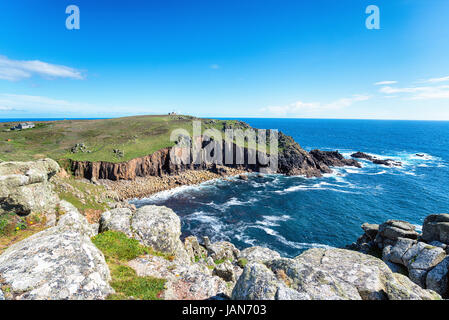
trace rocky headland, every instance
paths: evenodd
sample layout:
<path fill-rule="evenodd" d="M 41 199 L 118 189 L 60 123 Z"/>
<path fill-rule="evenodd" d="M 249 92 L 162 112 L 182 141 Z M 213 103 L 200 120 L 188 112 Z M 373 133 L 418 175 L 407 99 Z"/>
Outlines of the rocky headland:
<path fill-rule="evenodd" d="M 6 219 L 11 211 L 17 208 L 21 219 L 39 213 L 43 219 L 37 221 L 19 220 L 23 223 L 41 224 L 43 229 L 20 239 L 21 227 L 11 233 L 12 240 L 0 255 L 0 299 L 176 299 L 301 300 L 348 299 L 361 300 L 440 299 L 447 296 L 447 284 L 448 260 L 446 251 L 449 240 L 449 215 L 432 215 L 426 218 L 421 236 L 407 222 L 392 220 L 380 225 L 363 225 L 364 235 L 349 249 L 336 248 L 307 250 L 295 258 L 287 258 L 272 250 L 256 246 L 240 250 L 231 243 L 224 241 L 212 243 L 208 238 L 188 237 L 182 240 L 180 219 L 171 209 L 159 206 L 145 206 L 138 209 L 117 201 L 113 196 L 107 201 L 108 208 L 99 211 L 98 219 L 87 219 L 82 203 L 74 202 L 80 208 L 61 198 L 67 191 L 57 192 L 63 183 L 69 185 L 70 180 L 61 179 L 59 167 L 52 159 L 26 163 L 14 162 L 0 162 L 2 190 L 0 219 Z M 34 192 L 38 192 L 40 201 L 29 201 L 28 197 Z M 332 159 L 343 160 L 333 154 Z M 322 153 L 316 153 L 315 157 L 322 157 Z M 328 167 L 333 162 L 322 163 Z M 313 159 L 311 154 L 303 155 Z M 152 288 L 142 290 L 136 288 Z"/>

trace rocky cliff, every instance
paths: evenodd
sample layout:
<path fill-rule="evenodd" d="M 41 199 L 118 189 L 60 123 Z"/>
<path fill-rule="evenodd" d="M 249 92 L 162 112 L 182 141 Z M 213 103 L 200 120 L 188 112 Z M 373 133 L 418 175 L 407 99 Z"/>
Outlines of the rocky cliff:
<path fill-rule="evenodd" d="M 171 148 L 164 148 L 150 155 L 119 163 L 104 162 L 76 161 L 71 161 L 71 169 L 75 176 L 90 179 L 127 180 L 132 180 L 138 177 L 170 175 L 178 174 L 186 170 L 206 170 L 217 171 L 217 165 L 203 160 L 194 165 L 192 159 L 185 164 L 174 164 L 171 158 Z M 325 173 L 329 173 L 333 171 L 329 167 L 352 166 L 361 167 L 355 159 L 346 159 L 337 151 L 328 151 L 312 150 L 310 153 L 301 148 L 292 138 L 279 132 L 279 152 L 277 161 L 279 166 L 275 172 L 290 175 L 303 175 L 307 177 L 318 177 Z M 262 154 L 247 148 L 243 148 L 243 163 L 237 164 L 236 158 L 238 153 L 236 144 L 232 144 L 233 164 L 225 164 L 229 167 L 251 171 L 262 171 L 266 166 L 260 164 L 266 162 L 266 157 Z M 248 160 L 254 154 L 256 161 L 256 165 Z M 221 163 L 227 163 L 224 152 L 223 151 Z M 229 147 L 223 143 L 220 150 L 225 150 Z M 209 143 L 215 143 L 212 141 L 207 144 L 203 144 L 203 148 L 207 147 Z"/>

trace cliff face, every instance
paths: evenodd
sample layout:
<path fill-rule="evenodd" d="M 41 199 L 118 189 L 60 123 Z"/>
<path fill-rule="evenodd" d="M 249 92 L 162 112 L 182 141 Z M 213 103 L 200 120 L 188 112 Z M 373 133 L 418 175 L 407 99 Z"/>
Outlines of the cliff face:
<path fill-rule="evenodd" d="M 195 164 L 193 163 L 192 156 L 186 163 L 176 164 L 171 161 L 171 148 L 164 148 L 148 156 L 137 158 L 122 163 L 79 161 L 72 161 L 71 168 L 75 176 L 90 179 L 133 180 L 137 177 L 170 175 L 177 174 L 186 170 L 210 170 L 216 172 L 217 166 L 209 161 L 204 161 L 205 155 L 201 155 L 202 160 Z M 329 173 L 333 171 L 328 166 L 343 166 L 347 165 L 360 167 L 360 165 L 356 160 L 350 159 L 345 159 L 341 154 L 336 151 L 326 151 L 314 150 L 309 153 L 300 147 L 292 138 L 279 132 L 279 147 L 281 148 L 277 160 L 278 164 L 275 172 L 290 175 L 303 175 L 307 177 L 318 177 L 325 173 Z M 237 164 L 236 158 L 239 152 L 236 144 L 229 146 L 222 145 L 221 150 L 225 150 L 232 148 L 233 159 L 231 164 L 225 166 L 252 171 L 261 171 L 269 165 L 263 165 L 267 159 L 260 153 L 247 148 L 243 148 L 243 163 Z M 227 163 L 225 153 L 217 157 L 222 159 L 221 163 Z M 203 145 L 203 148 L 212 147 L 214 140 Z M 256 160 L 255 164 L 249 160 L 253 155 Z M 216 150 L 220 148 L 209 148 Z M 268 170 L 269 173 L 274 170 Z"/>

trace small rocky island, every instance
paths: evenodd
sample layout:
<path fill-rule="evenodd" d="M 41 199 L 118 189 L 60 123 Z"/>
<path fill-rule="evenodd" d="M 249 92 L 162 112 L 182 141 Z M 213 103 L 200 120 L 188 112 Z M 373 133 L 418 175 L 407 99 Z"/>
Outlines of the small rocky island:
<path fill-rule="evenodd" d="M 4 238 L 0 243 L 0 299 L 175 299 L 304 300 L 344 299 L 365 300 L 440 299 L 448 294 L 447 284 L 448 262 L 446 251 L 449 240 L 449 215 L 430 215 L 425 221 L 422 235 L 417 234 L 412 225 L 402 221 L 389 221 L 379 226 L 366 224 L 361 227 L 366 231 L 351 248 L 311 249 L 292 259 L 283 257 L 275 251 L 257 246 L 239 250 L 231 242 L 212 242 L 207 238 L 186 237 L 182 242 L 180 218 L 169 208 L 157 206 L 145 206 L 138 209 L 126 202 L 119 202 L 116 195 L 102 186 L 68 177 L 56 162 L 50 159 L 28 162 L 0 162 L 0 216 L 3 220 L 14 211 L 15 215 L 8 220 L 16 226 L 12 231 L 2 227 Z M 303 155 L 307 160 L 319 159 L 320 171 L 344 160 L 338 154 L 316 151 Z M 105 206 L 94 210 L 88 207 L 89 202 Z M 31 231 L 27 235 L 20 232 Z"/>

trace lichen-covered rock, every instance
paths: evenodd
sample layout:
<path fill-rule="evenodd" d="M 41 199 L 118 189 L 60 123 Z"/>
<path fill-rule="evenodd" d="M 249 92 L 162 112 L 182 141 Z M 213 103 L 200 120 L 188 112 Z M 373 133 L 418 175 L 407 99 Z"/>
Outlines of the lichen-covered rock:
<path fill-rule="evenodd" d="M 254 246 L 245 249 L 240 252 L 239 259 L 243 258 L 247 260 L 249 262 L 257 262 L 264 263 L 271 260 L 280 258 L 280 254 L 277 252 L 267 248 L 258 246 Z"/>
<path fill-rule="evenodd" d="M 212 243 L 205 241 L 204 244 L 208 253 L 212 258 L 214 260 L 230 260 L 232 261 L 238 258 L 240 254 L 240 250 L 237 249 L 232 243 L 225 241 L 216 242 Z"/>
<path fill-rule="evenodd" d="M 187 253 L 193 262 L 198 260 L 207 258 L 207 250 L 199 244 L 198 239 L 194 236 L 189 236 L 184 239 L 184 246 Z"/>
<path fill-rule="evenodd" d="M 51 184 L 48 180 L 59 171 L 59 166 L 54 160 L 48 159 L 26 162 L 0 162 L 0 214 L 12 211 L 22 215 L 27 215 L 33 212 L 40 213 L 49 213 L 54 211 L 59 200 L 53 189 Z"/>
<path fill-rule="evenodd" d="M 158 251 L 175 255 L 175 257 L 187 262 L 191 261 L 180 239 L 181 231 L 181 223 L 179 217 L 170 209 L 166 207 L 150 205 L 139 208 L 131 217 L 131 227 L 134 233 L 134 238 L 138 239 L 143 245 L 151 247 Z"/>
<path fill-rule="evenodd" d="M 408 250 L 414 245 L 417 243 L 415 240 L 404 238 L 398 238 L 396 242 L 393 246 L 386 246 L 383 250 L 382 256 L 383 260 L 386 260 L 397 264 L 406 265 L 405 260 L 404 262 L 403 257 Z"/>
<path fill-rule="evenodd" d="M 438 241 L 449 245 L 449 214 L 433 214 L 426 217 L 424 221 L 422 239 L 427 242 Z"/>
<path fill-rule="evenodd" d="M 364 223 L 361 227 L 364 231 L 367 236 L 370 240 L 374 240 L 379 230 L 379 226 L 378 224 L 374 224 Z"/>
<path fill-rule="evenodd" d="M 131 218 L 133 213 L 130 209 L 126 208 L 116 208 L 118 209 L 113 209 L 109 211 L 102 213 L 100 220 L 100 232 L 111 231 L 115 231 L 122 232 L 131 238 L 133 234 L 131 230 Z"/>
<path fill-rule="evenodd" d="M 213 276 L 210 269 L 199 263 L 190 265 L 179 263 L 179 261 L 169 261 L 161 257 L 153 256 L 144 256 L 146 257 L 134 259 L 127 264 L 134 269 L 139 276 L 149 276 L 167 279 L 166 288 L 162 294 L 162 298 L 166 300 L 202 300 L 210 298 L 221 295 L 229 296 L 231 289 L 226 282 L 217 276 Z"/>
<path fill-rule="evenodd" d="M 213 274 L 221 278 L 225 281 L 229 282 L 233 282 L 237 279 L 236 278 L 233 265 L 227 260 L 226 261 L 215 266 L 214 271 L 213 269 Z"/>
<path fill-rule="evenodd" d="M 0 257 L 0 265 L 1 285 L 6 285 L 9 289 L 7 299 L 103 299 L 108 295 L 113 293 L 113 289 L 109 286 L 110 276 L 109 270 L 103 255 L 92 243 L 89 237 L 91 232 L 86 219 L 67 203 L 62 202 L 61 207 L 67 212 L 59 221 L 57 226 L 47 229 L 9 247 Z"/>
<path fill-rule="evenodd" d="M 433 290 L 439 294 L 443 296 L 447 296 L 449 288 L 448 287 L 449 263 L 449 257 L 447 257 L 430 271 L 428 273 L 426 279 L 426 288 Z"/>
<path fill-rule="evenodd" d="M 419 234 L 415 231 L 415 227 L 411 224 L 405 221 L 397 220 L 389 220 L 379 226 L 378 232 L 376 238 L 375 242 L 381 242 L 387 239 L 391 241 L 395 241 L 399 238 L 417 239 Z"/>
<path fill-rule="evenodd" d="M 77 209 L 70 203 L 62 199 L 59 204 L 60 211 L 62 214 L 58 222 L 58 230 L 64 230 L 73 232 L 77 232 L 90 238 L 96 235 L 94 228 L 88 222 L 85 217 L 81 215 Z"/>
<path fill-rule="evenodd" d="M 252 262 L 246 265 L 242 274 L 234 287 L 232 294 L 232 299 L 237 300 L 275 300 L 279 287 L 285 287 L 276 277 L 273 272 L 264 265 L 257 262 Z"/>
<path fill-rule="evenodd" d="M 246 266 L 242 275 L 237 282 L 234 288 L 232 298 L 237 299 L 275 299 L 281 297 L 294 297 L 294 295 L 285 295 L 285 286 L 298 292 L 297 298 L 324 300 L 325 299 L 360 299 L 369 300 L 392 299 L 434 299 L 440 297 L 433 292 L 420 288 L 405 277 L 393 273 L 383 261 L 372 256 L 352 251 L 341 249 L 310 249 L 294 259 L 278 259 L 270 261 L 265 265 L 258 263 L 251 263 Z"/>

